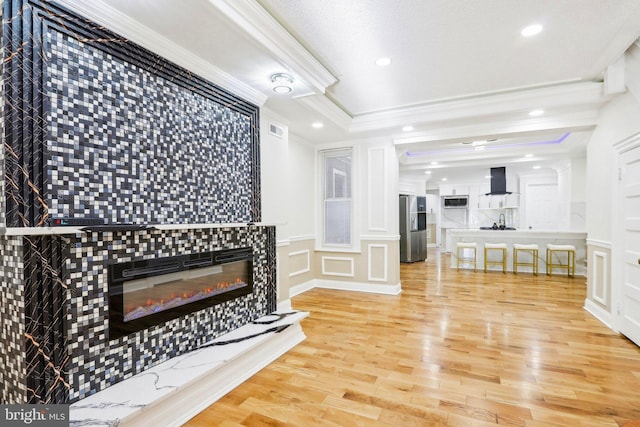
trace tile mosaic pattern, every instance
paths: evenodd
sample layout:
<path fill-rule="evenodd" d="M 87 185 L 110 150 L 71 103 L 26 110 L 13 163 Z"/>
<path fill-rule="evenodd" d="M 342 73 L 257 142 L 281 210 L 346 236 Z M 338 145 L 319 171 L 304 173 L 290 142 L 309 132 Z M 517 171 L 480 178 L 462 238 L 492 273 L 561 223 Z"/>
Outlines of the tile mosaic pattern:
<path fill-rule="evenodd" d="M 108 224 L 170 224 L 248 222 L 260 222 L 258 108 L 144 49 L 61 8 L 53 2 L 42 0 L 3 0 L 2 17 L 2 94 L 0 127 L 3 143 L 0 152 L 0 178 L 6 193 L 0 204 L 0 223 L 12 227 L 34 227 L 47 225 L 52 217 L 106 218 Z M 2 290 L 0 309 L 0 399 L 10 403 L 62 403 L 80 399 L 171 357 L 190 350 L 211 339 L 276 309 L 274 227 L 242 227 L 185 231 L 165 230 L 109 231 L 81 233 L 70 238 L 60 236 L 0 237 Z M 108 341 L 106 262 L 237 247 L 252 245 L 257 258 L 252 294 L 114 341 Z M 108 85 L 93 86 L 95 78 Z"/>
<path fill-rule="evenodd" d="M 0 144 L 0 188 L 5 189 L 5 178 L 4 180 L 5 173 L 4 162 L 5 158 L 4 137 L 4 76 L 4 61 L 0 61 L 0 138 L 2 138 Z M 5 197 L 0 197 L 0 227 L 6 226 L 6 220 L 5 216 L 6 208 Z M 0 58 L 4 58 L 4 30 L 3 32 L 4 25 L 0 25 Z M 4 2 L 0 0 L 0 22 L 3 22 L 4 12 Z"/>
<path fill-rule="evenodd" d="M 25 403 L 27 393 L 25 377 L 27 372 L 23 339 L 25 330 L 24 319 L 24 306 L 23 267 L 22 238 L 18 237 L 0 236 L 0 402 L 7 403 Z"/>
<path fill-rule="evenodd" d="M 66 376 L 66 367 L 69 362 L 66 325 L 67 305 L 67 286 L 63 278 L 62 264 L 67 255 L 69 238 L 60 236 L 24 236 L 22 243 L 24 268 L 23 272 L 24 306 L 24 335 L 22 339 L 24 343 L 27 393 L 26 398 L 28 403 L 47 403 L 64 402 L 68 400 L 69 386 Z"/>
<path fill-rule="evenodd" d="M 68 366 L 68 380 L 71 386 L 70 397 L 71 402 L 90 395 L 172 357 L 192 350 L 217 336 L 231 331 L 276 309 L 275 274 L 275 227 L 252 226 L 239 228 L 201 229 L 186 231 L 145 230 L 112 232 L 95 232 L 78 235 L 71 243 L 69 257 L 65 266 L 69 298 L 68 348 L 70 359 Z M 252 246 L 254 253 L 254 288 L 253 293 L 115 340 L 108 340 L 108 275 L 105 263 L 136 260 L 215 250 L 238 248 Z"/>
<path fill-rule="evenodd" d="M 7 86 L 8 111 L 6 117 L 11 124 L 5 133 L 9 149 L 7 172 L 10 182 L 6 185 L 7 223 L 11 226 L 39 226 L 53 219 L 70 218 L 85 223 L 95 220 L 113 224 L 171 224 L 259 222 L 260 218 L 258 108 L 144 49 L 59 7 L 53 2 L 33 0 L 5 0 L 6 8 L 17 18 L 5 20 L 5 78 L 11 82 Z M 22 28 L 20 23 L 34 22 Z"/>
<path fill-rule="evenodd" d="M 50 201 L 49 213 L 52 218 L 105 218 L 110 223 L 168 223 L 249 222 L 253 220 L 251 214 L 251 122 L 249 117 L 229 109 L 215 101 L 185 88 L 60 32 L 50 31 L 45 35 L 48 48 L 46 90 L 50 100 L 49 123 L 47 193 L 57 196 Z"/>

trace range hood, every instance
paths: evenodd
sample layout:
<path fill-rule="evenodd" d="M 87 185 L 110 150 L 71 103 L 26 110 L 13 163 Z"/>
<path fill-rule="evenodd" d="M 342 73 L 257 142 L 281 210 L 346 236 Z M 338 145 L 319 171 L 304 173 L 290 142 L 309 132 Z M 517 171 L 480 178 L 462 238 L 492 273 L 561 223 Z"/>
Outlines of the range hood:
<path fill-rule="evenodd" d="M 512 194 L 506 191 L 506 167 L 494 167 L 490 169 L 491 183 L 491 191 L 485 195 L 497 195 Z"/>

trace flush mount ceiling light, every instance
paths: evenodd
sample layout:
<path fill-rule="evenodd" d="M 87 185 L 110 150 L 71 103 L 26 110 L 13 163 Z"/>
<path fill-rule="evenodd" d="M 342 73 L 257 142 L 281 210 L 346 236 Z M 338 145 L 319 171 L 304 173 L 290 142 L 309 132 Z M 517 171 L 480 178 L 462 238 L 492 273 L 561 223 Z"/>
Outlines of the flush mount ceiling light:
<path fill-rule="evenodd" d="M 531 37 L 538 34 L 542 31 L 543 27 L 542 25 L 538 24 L 532 24 L 522 29 L 521 34 L 524 37 Z"/>
<path fill-rule="evenodd" d="M 293 78 L 291 75 L 284 73 L 279 73 L 271 75 L 272 89 L 276 94 L 286 94 L 292 92 L 293 88 Z"/>

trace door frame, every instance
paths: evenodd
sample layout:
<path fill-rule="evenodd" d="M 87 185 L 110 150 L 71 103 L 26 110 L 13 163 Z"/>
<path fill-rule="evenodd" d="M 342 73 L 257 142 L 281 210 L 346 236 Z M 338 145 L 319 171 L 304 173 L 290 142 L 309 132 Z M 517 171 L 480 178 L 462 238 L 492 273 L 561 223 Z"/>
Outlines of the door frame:
<path fill-rule="evenodd" d="M 622 292 L 623 278 L 622 274 L 624 262 L 624 230 L 623 193 L 621 183 L 622 158 L 623 154 L 633 149 L 640 147 L 640 132 L 637 133 L 614 144 L 615 155 L 614 156 L 614 172 L 612 178 L 612 237 L 611 254 L 612 260 L 611 285 L 612 283 L 611 294 L 612 326 L 615 332 L 620 332 L 620 328 L 622 320 L 621 306 L 622 302 Z"/>

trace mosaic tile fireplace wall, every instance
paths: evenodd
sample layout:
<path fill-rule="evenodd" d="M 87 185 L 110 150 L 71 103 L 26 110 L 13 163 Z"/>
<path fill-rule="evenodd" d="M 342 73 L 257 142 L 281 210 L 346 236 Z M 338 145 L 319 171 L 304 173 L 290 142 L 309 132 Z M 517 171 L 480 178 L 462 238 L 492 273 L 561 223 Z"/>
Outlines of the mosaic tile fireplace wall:
<path fill-rule="evenodd" d="M 151 224 L 256 222 L 260 220 L 259 185 L 259 108 L 138 46 L 47 1 L 29 0 L 5 0 L 3 34 L 4 64 L 5 128 L 6 225 L 12 227 L 69 224 Z"/>
<path fill-rule="evenodd" d="M 275 310 L 275 227 L 260 225 L 259 140 L 259 108 L 132 43 L 46 0 L 6 0 L 2 1 L 2 101 L 0 105 L 0 128 L 4 143 L 0 155 L 0 181 L 5 189 L 5 197 L 0 197 L 0 219 L 6 227 L 0 235 L 0 403 L 50 403 L 73 402 L 178 354 Z M 108 339 L 107 265 L 111 263 L 249 246 L 254 250 L 253 293 L 115 340 Z"/>
<path fill-rule="evenodd" d="M 156 230 L 86 233 L 71 240 L 69 257 L 65 265 L 69 298 L 68 350 L 72 358 L 67 368 L 71 402 L 84 397 L 169 358 L 194 349 L 214 337 L 237 328 L 256 318 L 275 311 L 277 302 L 269 296 L 275 295 L 275 238 L 273 227 L 252 226 L 243 228 L 202 229 L 168 232 Z M 119 262 L 157 257 L 162 257 L 252 246 L 254 254 L 254 290 L 250 294 L 115 340 L 108 340 L 108 314 L 106 305 L 108 289 L 106 262 Z"/>

